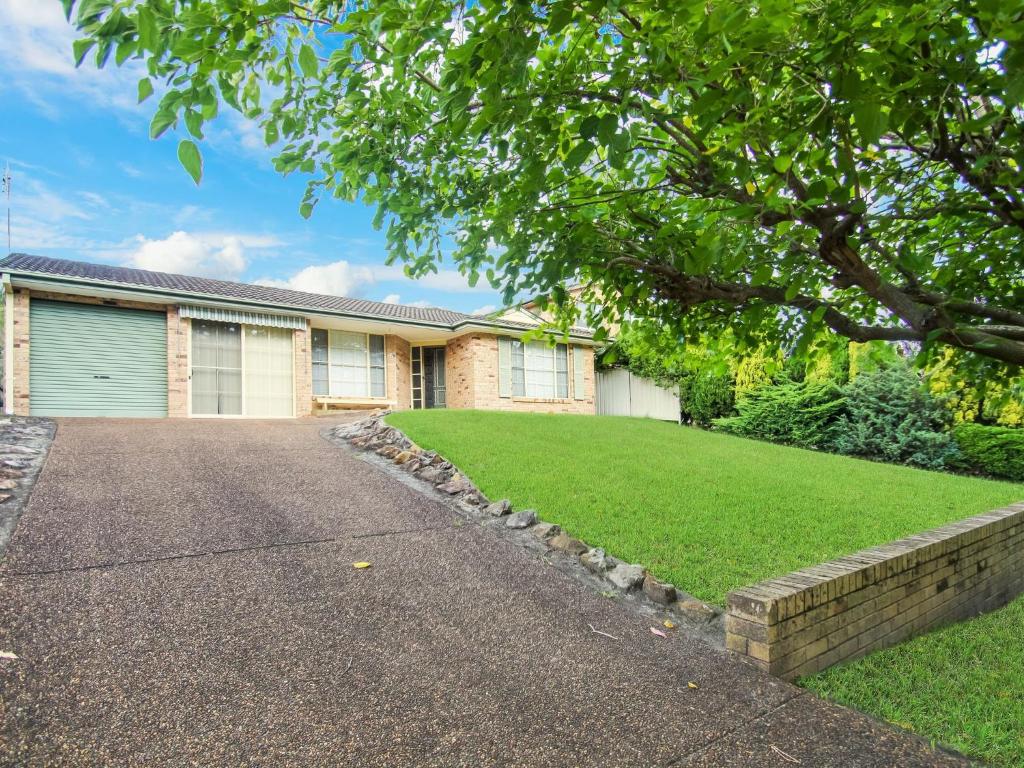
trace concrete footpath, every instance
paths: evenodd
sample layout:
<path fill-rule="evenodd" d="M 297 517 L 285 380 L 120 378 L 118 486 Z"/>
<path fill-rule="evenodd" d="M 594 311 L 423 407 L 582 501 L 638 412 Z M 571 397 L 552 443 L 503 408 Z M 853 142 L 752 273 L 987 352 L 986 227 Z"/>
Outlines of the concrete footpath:
<path fill-rule="evenodd" d="M 237 766 L 842 766 L 949 766 L 966 764 L 899 730 L 820 700 L 679 632 L 664 640 L 649 632 L 650 621 L 545 563 L 543 559 L 482 528 L 318 435 L 329 420 L 292 421 L 60 420 L 54 444 L 0 568 L 0 650 L 19 657 L 0 661 L 0 765 Z"/>

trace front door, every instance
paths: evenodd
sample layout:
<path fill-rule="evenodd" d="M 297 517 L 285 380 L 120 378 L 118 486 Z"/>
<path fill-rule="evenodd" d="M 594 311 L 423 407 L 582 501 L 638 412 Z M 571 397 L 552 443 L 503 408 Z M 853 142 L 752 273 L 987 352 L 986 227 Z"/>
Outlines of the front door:
<path fill-rule="evenodd" d="M 445 347 L 414 347 L 412 351 L 413 408 L 446 408 Z"/>

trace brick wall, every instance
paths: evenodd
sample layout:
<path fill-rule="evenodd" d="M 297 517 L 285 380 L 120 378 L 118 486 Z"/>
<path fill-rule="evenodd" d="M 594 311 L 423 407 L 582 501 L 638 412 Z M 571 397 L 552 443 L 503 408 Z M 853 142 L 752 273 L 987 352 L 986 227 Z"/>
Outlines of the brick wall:
<path fill-rule="evenodd" d="M 900 642 L 935 627 L 998 608 L 1024 591 L 1024 501 L 930 531 L 729 593 L 726 621 L 726 644 L 729 649 L 746 656 L 767 672 L 791 680 Z"/>
<path fill-rule="evenodd" d="M 167 353 L 168 375 L 168 417 L 187 418 L 189 411 L 189 364 L 190 320 L 181 316 L 176 305 L 167 308 Z"/>
<path fill-rule="evenodd" d="M 15 289 L 13 296 L 13 382 L 13 393 L 11 393 L 14 413 L 18 415 L 30 415 L 30 394 L 29 389 L 30 377 L 30 339 L 29 316 L 30 295 L 27 289 Z"/>
<path fill-rule="evenodd" d="M 386 335 L 385 340 L 386 364 L 386 391 L 387 399 L 395 404 L 395 409 L 402 410 L 411 408 L 411 344 L 406 340 L 396 335 Z"/>
<path fill-rule="evenodd" d="M 585 398 L 577 401 L 573 396 L 573 353 L 569 350 L 569 377 L 570 399 L 543 399 L 520 397 L 503 397 L 499 396 L 498 335 L 474 333 L 461 336 L 449 342 L 446 348 L 446 367 L 448 406 L 452 408 L 590 414 L 594 414 L 594 360 L 592 347 L 584 347 L 584 376 Z"/>
<path fill-rule="evenodd" d="M 293 341 L 295 401 L 295 417 L 311 416 L 313 405 L 312 396 L 312 359 L 311 338 L 309 322 L 307 320 L 305 329 L 295 329 L 293 337 Z"/>
<path fill-rule="evenodd" d="M 477 358 L 476 349 L 479 335 L 467 334 L 447 342 L 445 355 L 446 371 L 446 402 L 448 408 L 475 408 L 478 394 L 476 386 L 477 368 Z"/>

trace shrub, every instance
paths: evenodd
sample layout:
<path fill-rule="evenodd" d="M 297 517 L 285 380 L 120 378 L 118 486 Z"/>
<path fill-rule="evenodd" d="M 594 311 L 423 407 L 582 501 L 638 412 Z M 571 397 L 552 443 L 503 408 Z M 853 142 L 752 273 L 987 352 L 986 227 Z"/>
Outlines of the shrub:
<path fill-rule="evenodd" d="M 845 388 L 846 411 L 840 419 L 833 445 L 835 452 L 895 463 L 903 463 L 931 469 L 942 469 L 958 456 L 957 446 L 948 432 L 951 420 L 950 412 L 925 389 L 917 373 L 906 366 L 897 365 L 868 373 L 862 373 Z"/>
<path fill-rule="evenodd" d="M 957 464 L 958 468 L 971 470 L 1016 481 L 1024 482 L 1024 429 L 972 424 L 961 424 L 955 428 L 953 434 L 961 454 Z"/>
<path fill-rule="evenodd" d="M 733 414 L 734 408 L 733 381 L 728 375 L 721 375 L 708 371 L 697 371 L 680 378 L 680 409 L 684 421 L 706 427 L 711 425 L 715 419 Z"/>
<path fill-rule="evenodd" d="M 731 434 L 804 447 L 830 450 L 836 438 L 836 426 L 845 409 L 845 402 L 840 388 L 831 383 L 789 382 L 758 389 L 736 402 L 737 416 L 715 420 L 716 426 Z"/>

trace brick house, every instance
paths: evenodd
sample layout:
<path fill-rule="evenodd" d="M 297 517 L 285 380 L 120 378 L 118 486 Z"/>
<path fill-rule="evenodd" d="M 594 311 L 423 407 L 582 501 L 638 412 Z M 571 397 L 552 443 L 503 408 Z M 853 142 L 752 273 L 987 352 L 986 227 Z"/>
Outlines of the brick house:
<path fill-rule="evenodd" d="M 58 416 L 280 417 L 304 416 L 325 408 L 426 408 L 441 407 L 579 413 L 594 413 L 594 343 L 590 331 L 578 328 L 556 345 L 521 338 L 538 323 L 508 318 L 485 318 L 442 309 L 411 307 L 270 287 L 12 253 L 0 262 L 4 294 L 4 377 L 7 413 Z"/>

